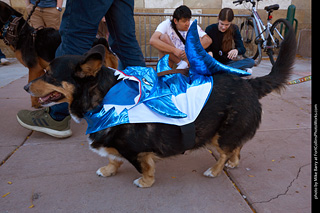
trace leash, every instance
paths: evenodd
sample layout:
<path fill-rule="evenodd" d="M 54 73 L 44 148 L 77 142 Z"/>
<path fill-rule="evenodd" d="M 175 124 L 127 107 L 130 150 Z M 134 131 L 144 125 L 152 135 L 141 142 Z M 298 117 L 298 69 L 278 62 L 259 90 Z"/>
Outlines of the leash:
<path fill-rule="evenodd" d="M 294 80 L 287 82 L 288 85 L 291 85 L 300 83 L 308 81 L 312 79 L 312 76 L 310 75 L 308 76 L 307 76 Z"/>
<path fill-rule="evenodd" d="M 23 26 L 22 27 L 20 32 L 19 33 L 20 36 L 20 33 L 25 26 L 29 21 L 31 17 L 34 12 L 36 7 L 37 7 L 40 2 L 40 0 L 36 0 L 35 4 L 32 9 L 28 15 L 27 19 Z"/>
<path fill-rule="evenodd" d="M 178 69 L 172 68 L 174 69 L 170 70 L 163 71 L 159 73 L 157 73 L 158 77 L 159 77 L 170 74 L 174 74 L 179 73 L 184 75 L 187 76 L 189 75 L 189 71 L 188 67 L 187 69 Z"/>
<path fill-rule="evenodd" d="M 30 15 L 29 13 L 27 19 L 25 23 L 21 29 L 25 26 L 27 22 L 29 22 L 30 19 L 36 8 L 40 2 L 40 0 L 36 0 L 35 4 L 30 12 Z"/>
<path fill-rule="evenodd" d="M 4 26 L 4 27 L 2 30 L 2 36 L 5 44 L 9 46 L 10 44 L 16 51 L 18 41 L 21 34 L 21 33 L 27 24 L 36 8 L 40 2 L 40 0 L 36 0 L 35 4 L 32 9 L 26 20 L 20 29 L 20 31 L 18 31 L 18 28 L 20 20 L 24 18 L 22 17 L 17 17 L 13 15 L 12 15 Z M 35 29 L 31 34 L 33 38 L 33 44 L 35 41 L 36 34 L 39 29 Z"/>

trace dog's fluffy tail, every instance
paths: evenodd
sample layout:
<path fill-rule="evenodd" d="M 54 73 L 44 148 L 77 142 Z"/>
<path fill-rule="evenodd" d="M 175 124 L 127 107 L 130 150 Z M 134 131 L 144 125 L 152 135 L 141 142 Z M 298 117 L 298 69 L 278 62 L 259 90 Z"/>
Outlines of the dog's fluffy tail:
<path fill-rule="evenodd" d="M 284 88 L 289 78 L 294 64 L 296 52 L 296 41 L 295 34 L 291 26 L 287 32 L 286 36 L 281 45 L 278 57 L 269 74 L 265 76 L 252 79 L 248 79 L 248 81 L 252 86 L 257 93 L 259 98 L 261 98 L 265 96 L 271 92 L 275 90 L 279 92 Z"/>

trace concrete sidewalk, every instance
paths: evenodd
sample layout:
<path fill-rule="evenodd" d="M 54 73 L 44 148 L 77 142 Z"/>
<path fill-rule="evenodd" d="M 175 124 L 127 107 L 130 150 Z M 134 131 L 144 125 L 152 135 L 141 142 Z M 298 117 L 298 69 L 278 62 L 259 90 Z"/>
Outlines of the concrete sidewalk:
<path fill-rule="evenodd" d="M 10 79 L 18 79 L 11 82 L 0 80 L 0 110 L 1 114 L 0 131 L 1 136 L 0 143 L 0 212 L 131 212 L 206 212 L 210 213 L 287 212 L 298 213 L 311 212 L 311 81 L 290 85 L 282 95 L 273 93 L 262 99 L 264 113 L 261 125 L 255 137 L 244 146 L 241 153 L 241 161 L 238 168 L 225 170 L 218 178 L 207 178 L 201 174 L 214 164 L 215 160 L 207 150 L 201 150 L 161 161 L 156 163 L 156 181 L 152 188 L 139 189 L 131 183 L 141 175 L 126 161 L 117 175 L 107 178 L 98 177 L 94 171 L 107 164 L 107 160 L 90 151 L 85 136 L 86 123 L 72 124 L 73 137 L 65 139 L 57 139 L 41 133 L 26 130 L 16 122 L 16 113 L 21 109 L 31 109 L 30 98 L 23 88 L 27 81 L 26 70 L 19 64 L 5 66 L 0 66 L 0 76 L 9 76 L 10 72 L 21 73 Z M 306 59 L 297 59 L 292 80 L 311 75 L 311 61 Z M 269 60 L 263 60 L 261 64 L 253 69 L 253 76 L 262 76 L 270 72 L 271 66 Z"/>

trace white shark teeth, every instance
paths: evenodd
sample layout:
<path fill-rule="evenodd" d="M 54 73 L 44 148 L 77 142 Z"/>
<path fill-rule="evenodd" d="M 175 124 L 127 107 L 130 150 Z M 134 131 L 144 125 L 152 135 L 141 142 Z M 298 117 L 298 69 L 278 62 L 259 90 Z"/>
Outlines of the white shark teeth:
<path fill-rule="evenodd" d="M 134 76 L 130 76 L 126 75 L 120 71 L 116 70 L 114 73 L 114 76 L 118 76 L 117 80 L 125 80 L 130 79 L 128 80 L 138 81 Z"/>
<path fill-rule="evenodd" d="M 114 72 L 114 76 L 118 76 L 117 80 L 119 80 L 127 78 L 123 73 L 117 70 Z"/>

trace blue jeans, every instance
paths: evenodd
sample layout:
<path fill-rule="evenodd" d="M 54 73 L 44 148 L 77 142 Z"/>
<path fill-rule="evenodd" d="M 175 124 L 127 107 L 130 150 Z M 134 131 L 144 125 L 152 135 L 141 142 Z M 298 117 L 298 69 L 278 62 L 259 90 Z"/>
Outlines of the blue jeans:
<path fill-rule="evenodd" d="M 105 16 L 110 34 L 109 40 L 109 44 L 112 49 L 118 56 L 121 62 L 122 67 L 118 69 L 124 69 L 128 66 L 145 66 L 144 58 L 136 38 L 135 31 L 135 22 L 133 16 L 134 0 L 96 0 L 92 1 L 84 0 L 67 0 L 65 13 L 64 12 L 60 28 L 61 43 L 56 52 L 56 57 L 62 56 L 67 54 L 76 55 L 82 55 L 90 49 L 97 32 L 99 23 L 104 15 Z M 56 120 L 61 120 L 69 115 L 68 106 L 67 102 L 50 107 L 50 113 L 51 117 Z"/>
<path fill-rule="evenodd" d="M 247 58 L 244 59 L 236 61 L 231 61 L 225 64 L 228 66 L 239 69 L 243 70 L 247 68 L 251 68 L 253 67 L 255 63 L 253 59 Z"/>
<path fill-rule="evenodd" d="M 2 58 L 6 58 L 6 57 L 1 50 L 0 48 L 0 60 Z"/>

